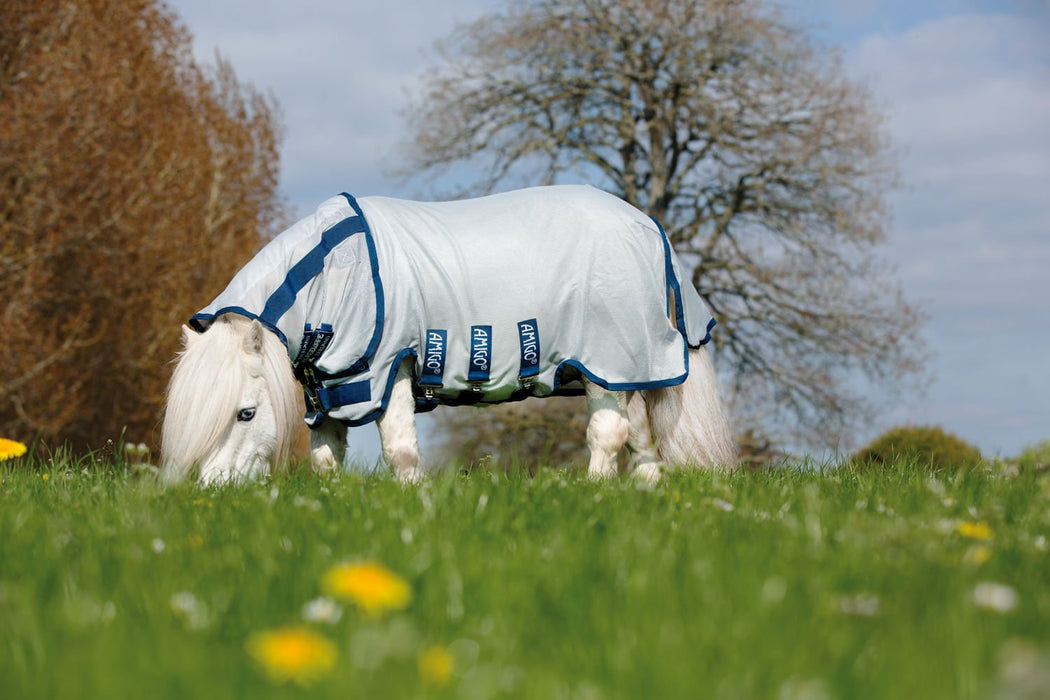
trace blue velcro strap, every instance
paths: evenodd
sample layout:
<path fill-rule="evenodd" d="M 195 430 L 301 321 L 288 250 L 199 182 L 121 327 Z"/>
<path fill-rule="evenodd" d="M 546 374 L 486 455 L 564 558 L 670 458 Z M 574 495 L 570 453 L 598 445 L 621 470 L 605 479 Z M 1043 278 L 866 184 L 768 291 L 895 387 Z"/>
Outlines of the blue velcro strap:
<path fill-rule="evenodd" d="M 470 357 L 468 377 L 468 381 L 475 382 L 484 382 L 489 380 L 491 365 L 492 329 L 491 325 L 476 325 L 471 327 Z"/>
<path fill-rule="evenodd" d="M 537 376 L 539 372 L 540 344 L 537 321 L 534 317 L 533 319 L 518 322 L 520 349 L 520 363 L 519 378 L 523 379 Z"/>
<path fill-rule="evenodd" d="M 425 346 L 423 358 L 423 367 L 419 384 L 426 386 L 435 386 L 440 387 L 442 384 L 446 357 L 447 339 L 447 331 L 443 329 L 427 329 L 425 336 Z"/>
<path fill-rule="evenodd" d="M 370 382 L 365 380 L 326 387 L 318 387 L 317 394 L 323 408 L 326 412 L 332 408 L 371 401 Z"/>

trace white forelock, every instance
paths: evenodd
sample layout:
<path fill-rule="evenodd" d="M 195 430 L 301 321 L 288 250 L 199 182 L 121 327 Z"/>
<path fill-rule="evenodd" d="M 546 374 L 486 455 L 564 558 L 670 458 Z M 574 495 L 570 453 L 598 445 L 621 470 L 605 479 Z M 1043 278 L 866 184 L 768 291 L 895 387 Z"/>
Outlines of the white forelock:
<path fill-rule="evenodd" d="M 228 314 L 222 316 L 204 333 L 189 337 L 187 344 L 178 357 L 168 390 L 167 405 L 162 431 L 162 470 L 167 480 L 179 480 L 189 475 L 218 447 L 230 424 L 235 420 L 242 389 L 248 376 L 247 364 L 250 358 L 243 345 L 251 322 L 242 317 Z M 273 462 L 279 466 L 288 460 L 298 417 L 296 387 L 284 346 L 275 335 L 268 331 L 263 333 L 262 370 L 274 409 L 277 426 L 277 445 Z"/>

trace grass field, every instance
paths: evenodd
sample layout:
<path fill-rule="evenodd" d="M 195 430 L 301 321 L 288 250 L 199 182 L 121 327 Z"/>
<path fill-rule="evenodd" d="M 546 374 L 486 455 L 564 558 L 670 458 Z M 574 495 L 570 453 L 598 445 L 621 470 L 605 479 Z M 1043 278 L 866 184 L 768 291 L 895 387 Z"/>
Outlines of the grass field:
<path fill-rule="evenodd" d="M 0 698 L 516 697 L 539 698 L 941 698 L 1050 697 L 1050 474 L 1008 477 L 987 473 L 938 478 L 906 465 L 889 474 L 794 469 L 733 475 L 679 474 L 648 490 L 628 480 L 597 485 L 555 469 L 530 477 L 483 473 L 441 476 L 409 489 L 385 478 L 292 476 L 261 484 L 214 489 L 166 488 L 112 465 L 22 463 L 0 469 Z M 369 578 L 379 604 L 368 610 L 326 588 L 335 566 L 371 561 L 392 572 L 393 582 Z M 393 584 L 407 584 L 407 596 L 388 595 Z"/>

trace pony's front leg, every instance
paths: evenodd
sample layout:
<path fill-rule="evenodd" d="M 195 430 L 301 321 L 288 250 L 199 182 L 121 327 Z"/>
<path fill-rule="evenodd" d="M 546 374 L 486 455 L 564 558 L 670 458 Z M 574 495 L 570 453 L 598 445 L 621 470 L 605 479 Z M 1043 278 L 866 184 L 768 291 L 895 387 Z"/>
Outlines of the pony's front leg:
<path fill-rule="evenodd" d="M 384 458 L 393 469 L 398 479 L 404 483 L 417 483 L 423 478 L 423 472 L 419 466 L 420 457 L 415 420 L 415 400 L 412 390 L 412 380 L 411 359 L 405 359 L 399 367 L 385 413 L 376 421 Z"/>
<path fill-rule="evenodd" d="M 628 418 L 626 393 L 610 391 L 588 381 L 584 381 L 589 417 L 586 433 L 587 442 L 590 452 L 590 459 L 587 476 L 591 479 L 599 479 L 613 477 L 618 474 L 618 454 L 627 441 L 630 426 Z"/>
<path fill-rule="evenodd" d="M 310 430 L 310 462 L 314 473 L 330 473 L 342 467 L 347 443 L 347 428 L 340 421 L 327 417 L 322 420 L 321 425 Z"/>

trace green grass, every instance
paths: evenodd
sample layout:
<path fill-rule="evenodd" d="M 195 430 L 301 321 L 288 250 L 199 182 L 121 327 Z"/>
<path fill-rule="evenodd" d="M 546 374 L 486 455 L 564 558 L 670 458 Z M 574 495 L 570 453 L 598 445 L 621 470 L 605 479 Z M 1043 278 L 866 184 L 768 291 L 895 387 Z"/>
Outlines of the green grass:
<path fill-rule="evenodd" d="M 124 472 L 119 466 L 21 464 L 0 469 L 0 696 L 7 698 L 489 697 L 942 698 L 1046 696 L 1050 691 L 1050 475 L 1024 473 L 1011 479 L 984 472 L 937 478 L 906 467 L 889 473 L 785 471 L 731 475 L 681 473 L 649 491 L 627 480 L 597 485 L 553 469 L 531 477 L 485 474 L 445 475 L 409 489 L 383 478 L 291 476 L 267 483 L 217 489 L 169 488 Z M 358 559 L 379 561 L 409 581 L 414 597 L 408 609 L 373 620 L 348 605 L 336 624 L 302 623 L 301 606 L 320 595 L 321 576 L 333 564 Z M 291 624 L 308 624 L 336 644 L 340 659 L 331 674 L 307 688 L 272 683 L 244 649 L 251 634 Z M 427 688 L 419 678 L 418 650 L 433 643 L 452 649 L 456 673 L 444 688 Z M 1004 584 L 1016 593 L 1016 607 L 1001 612 L 976 605 L 973 591 L 982 581 Z M 960 522 L 986 522 L 993 538 L 977 541 L 956 530 Z M 190 592 L 195 611 L 176 610 L 173 596 Z"/>

